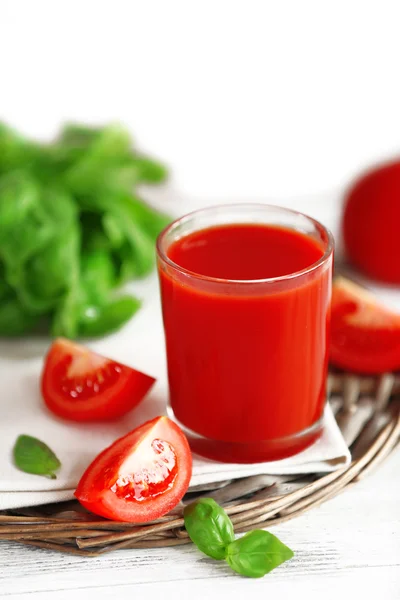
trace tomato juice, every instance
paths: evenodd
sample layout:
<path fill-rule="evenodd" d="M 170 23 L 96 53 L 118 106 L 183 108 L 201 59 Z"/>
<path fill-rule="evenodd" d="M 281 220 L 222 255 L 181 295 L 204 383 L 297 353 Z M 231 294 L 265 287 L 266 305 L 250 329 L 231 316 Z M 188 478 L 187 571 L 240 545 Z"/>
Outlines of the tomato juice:
<path fill-rule="evenodd" d="M 229 208 L 236 214 L 233 222 L 209 219 L 196 221 L 196 215 L 216 210 L 218 215 L 224 214 L 224 207 L 203 210 L 188 216 L 178 232 L 173 225 L 159 238 L 159 268 L 169 379 L 171 416 L 185 429 L 193 450 L 211 458 L 232 462 L 253 462 L 281 458 L 297 452 L 313 442 L 320 433 L 326 394 L 325 388 L 327 369 L 332 250 L 330 234 L 320 225 L 307 217 L 277 207 L 253 206 L 258 220 L 247 222 L 252 204 Z M 279 211 L 300 222 L 299 230 L 290 224 L 290 219 L 278 219 Z M 264 211 L 275 216 L 270 222 L 259 220 Z"/>

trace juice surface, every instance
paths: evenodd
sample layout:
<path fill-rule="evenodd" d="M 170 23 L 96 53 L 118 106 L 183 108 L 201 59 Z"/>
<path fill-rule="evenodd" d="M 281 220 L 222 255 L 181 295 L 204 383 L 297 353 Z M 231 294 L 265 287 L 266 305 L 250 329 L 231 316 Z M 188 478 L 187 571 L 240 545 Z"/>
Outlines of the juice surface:
<path fill-rule="evenodd" d="M 195 273 L 216 278 L 239 280 L 252 280 L 283 276 L 304 269 L 320 259 L 323 253 L 317 242 L 312 238 L 292 230 L 284 228 L 253 224 L 239 224 L 213 227 L 195 232 L 178 240 L 169 248 L 168 255 L 175 263 Z"/>
<path fill-rule="evenodd" d="M 160 277 L 167 351 L 171 406 L 177 419 L 188 428 L 205 437 L 226 442 L 249 443 L 266 442 L 292 436 L 307 429 L 321 418 L 324 406 L 330 295 L 330 269 L 322 269 L 301 278 L 301 282 L 270 291 L 267 283 L 255 285 L 235 283 L 210 286 L 195 277 L 179 281 L 161 268 Z M 323 250 L 318 241 L 306 235 L 283 227 L 252 224 L 234 224 L 214 227 L 195 232 L 180 239 L 168 248 L 168 257 L 178 265 L 203 276 L 234 280 L 253 280 L 284 276 L 306 268 L 322 258 Z M 287 455 L 283 443 L 281 456 Z"/>

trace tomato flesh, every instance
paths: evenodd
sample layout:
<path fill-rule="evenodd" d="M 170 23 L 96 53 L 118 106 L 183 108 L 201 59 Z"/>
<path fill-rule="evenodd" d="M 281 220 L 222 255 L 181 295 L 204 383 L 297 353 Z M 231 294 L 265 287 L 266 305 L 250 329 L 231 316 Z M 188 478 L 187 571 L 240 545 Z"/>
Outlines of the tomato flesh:
<path fill-rule="evenodd" d="M 117 480 L 110 489 L 119 498 L 131 501 L 141 501 L 158 496 L 173 486 L 177 475 L 177 464 L 176 455 L 172 446 L 166 440 L 154 439 L 151 444 L 151 448 L 155 455 L 153 458 L 149 456 L 146 466 L 132 465 L 132 469 L 127 470 L 122 467 L 122 472 L 127 474 L 120 474 Z"/>
<path fill-rule="evenodd" d="M 50 349 L 46 358 L 41 380 L 42 395 L 47 406 L 52 412 L 65 419 L 76 421 L 106 421 L 120 417 L 136 406 L 144 397 L 154 383 L 155 379 L 131 368 L 97 354 L 82 346 L 60 338 L 54 342 Z"/>
<path fill-rule="evenodd" d="M 145 522 L 156 519 L 170 511 L 182 498 L 189 485 L 192 469 L 191 451 L 185 436 L 178 426 L 166 417 L 157 417 L 121 438 L 100 454 L 87 469 L 80 481 L 75 494 L 81 504 L 94 513 L 110 519 L 129 522 Z"/>
<path fill-rule="evenodd" d="M 400 368 L 400 316 L 378 303 L 374 297 L 359 286 L 343 278 L 338 278 L 334 281 L 332 295 L 331 334 L 330 359 L 332 364 L 343 369 L 368 374 L 379 374 Z"/>

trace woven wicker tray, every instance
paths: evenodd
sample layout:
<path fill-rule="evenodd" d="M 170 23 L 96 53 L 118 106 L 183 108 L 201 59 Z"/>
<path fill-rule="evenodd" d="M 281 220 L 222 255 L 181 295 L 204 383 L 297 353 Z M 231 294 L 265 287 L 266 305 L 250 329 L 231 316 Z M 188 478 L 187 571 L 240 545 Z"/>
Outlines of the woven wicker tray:
<path fill-rule="evenodd" d="M 223 506 L 233 521 L 236 534 L 254 528 L 270 527 L 293 518 L 337 495 L 348 486 L 352 485 L 365 476 L 388 456 L 399 442 L 400 432 L 400 375 L 387 374 L 377 378 L 330 373 L 328 386 L 331 404 L 344 437 L 352 452 L 352 461 L 349 466 L 325 475 L 270 476 L 260 475 L 193 488 L 173 511 L 161 519 L 142 525 L 108 521 L 87 513 L 76 501 L 45 505 L 39 507 L 4 511 L 0 512 L 0 540 L 11 540 L 27 545 L 85 556 L 95 556 L 122 548 L 148 548 L 180 545 L 191 542 L 184 528 L 182 513 L 185 504 L 202 495 L 211 496 Z"/>

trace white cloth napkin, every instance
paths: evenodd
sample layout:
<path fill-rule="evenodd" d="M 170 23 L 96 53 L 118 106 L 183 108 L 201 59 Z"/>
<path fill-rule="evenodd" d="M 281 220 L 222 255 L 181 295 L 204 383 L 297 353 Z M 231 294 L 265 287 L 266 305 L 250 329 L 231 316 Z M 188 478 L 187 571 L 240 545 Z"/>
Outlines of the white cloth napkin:
<path fill-rule="evenodd" d="M 132 286 L 132 290 L 144 299 L 144 306 L 137 316 L 119 333 L 89 344 L 98 352 L 144 371 L 158 378 L 156 386 L 142 404 L 129 415 L 121 420 L 107 424 L 77 424 L 64 422 L 50 413 L 43 404 L 39 389 L 39 380 L 43 358 L 48 346 L 48 340 L 0 341 L 0 379 L 1 383 L 0 400 L 0 509 L 14 508 L 71 499 L 77 484 L 85 468 L 102 449 L 143 422 L 165 412 L 167 392 L 164 346 L 157 282 L 155 277 Z M 323 436 L 312 446 L 297 455 L 280 461 L 258 464 L 241 465 L 225 464 L 195 457 L 191 486 L 258 474 L 287 474 L 331 471 L 349 463 L 350 454 L 337 426 L 331 411 L 328 407 L 325 412 L 325 424 Z M 12 449 L 19 434 L 27 434 L 37 437 L 49 445 L 61 461 L 62 465 L 56 480 L 24 473 L 15 468 L 12 461 Z"/>

